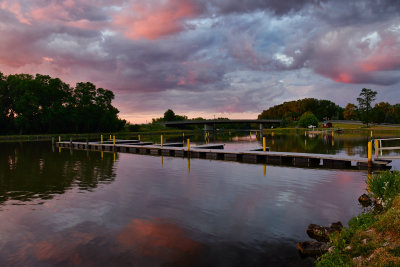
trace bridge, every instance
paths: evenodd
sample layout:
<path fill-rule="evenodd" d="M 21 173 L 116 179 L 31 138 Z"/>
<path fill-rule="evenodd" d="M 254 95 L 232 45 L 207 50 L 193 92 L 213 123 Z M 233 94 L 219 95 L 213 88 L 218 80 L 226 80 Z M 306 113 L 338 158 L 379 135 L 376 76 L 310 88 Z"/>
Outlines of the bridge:
<path fill-rule="evenodd" d="M 168 127 L 176 127 L 190 125 L 204 125 L 204 130 L 207 131 L 212 131 L 214 130 L 216 125 L 225 124 L 258 124 L 261 131 L 263 129 L 265 124 L 272 125 L 279 125 L 281 122 L 281 120 L 263 119 L 243 119 L 221 120 L 215 119 L 213 120 L 193 120 L 175 121 L 171 121 L 160 123 Z"/>

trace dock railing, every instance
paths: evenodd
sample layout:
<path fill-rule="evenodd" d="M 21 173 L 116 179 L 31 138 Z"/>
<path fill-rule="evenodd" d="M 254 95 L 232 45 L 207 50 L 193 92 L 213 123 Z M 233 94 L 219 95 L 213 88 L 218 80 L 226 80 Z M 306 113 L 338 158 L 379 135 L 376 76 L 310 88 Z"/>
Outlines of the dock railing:
<path fill-rule="evenodd" d="M 400 150 L 400 144 L 398 145 L 396 146 L 390 145 L 392 146 L 384 146 L 385 143 L 386 145 L 391 141 L 396 141 L 396 140 L 400 143 L 400 139 L 400 138 L 386 138 L 384 139 L 374 139 L 375 157 L 375 159 L 379 160 L 380 159 L 400 159 L 400 152 L 399 155 L 383 155 L 383 151 L 390 151 Z"/>

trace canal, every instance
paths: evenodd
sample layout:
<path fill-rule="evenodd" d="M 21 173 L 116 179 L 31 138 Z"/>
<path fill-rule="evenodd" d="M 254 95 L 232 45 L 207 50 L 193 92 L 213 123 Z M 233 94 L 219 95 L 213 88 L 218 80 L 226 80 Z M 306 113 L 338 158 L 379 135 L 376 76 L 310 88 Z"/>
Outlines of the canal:
<path fill-rule="evenodd" d="M 23 142 L 18 143 L 0 143 L 0 163 L 0 262 L 1 266 L 238 266 L 313 266 L 313 259 L 300 257 L 296 248 L 296 242 L 309 240 L 305 232 L 309 223 L 328 225 L 339 220 L 346 225 L 348 220 L 363 210 L 357 201 L 358 196 L 365 192 L 366 171 L 298 168 L 286 166 L 268 166 L 231 162 L 118 153 L 53 148 L 50 142 Z M 366 157 L 366 136 L 350 135 L 335 136 L 288 134 L 268 136 L 267 145 L 274 151 L 284 151 L 334 154 Z M 191 136 L 194 143 L 216 142 L 225 143 L 227 148 L 240 150 L 257 148 L 261 146 L 255 135 L 226 133 L 206 141 L 203 136 Z M 165 137 L 172 142 L 179 141 L 179 136 Z M 400 169 L 399 161 L 395 161 L 391 165 Z"/>

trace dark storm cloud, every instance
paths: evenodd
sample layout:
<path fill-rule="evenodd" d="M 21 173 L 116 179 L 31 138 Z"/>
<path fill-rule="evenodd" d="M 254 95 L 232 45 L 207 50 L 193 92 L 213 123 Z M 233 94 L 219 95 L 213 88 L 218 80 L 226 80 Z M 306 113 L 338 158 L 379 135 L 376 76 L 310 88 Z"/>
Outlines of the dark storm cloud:
<path fill-rule="evenodd" d="M 277 15 L 284 15 L 290 12 L 295 12 L 300 10 L 307 6 L 314 5 L 312 6 L 317 6 L 323 1 L 317 0 L 288 0 L 284 1 L 280 0 L 239 0 L 235 1 L 225 0 L 213 0 L 209 1 L 198 1 L 208 12 L 213 13 L 223 14 L 236 13 L 250 13 L 254 11 L 259 11 L 261 10 L 270 11 Z"/>

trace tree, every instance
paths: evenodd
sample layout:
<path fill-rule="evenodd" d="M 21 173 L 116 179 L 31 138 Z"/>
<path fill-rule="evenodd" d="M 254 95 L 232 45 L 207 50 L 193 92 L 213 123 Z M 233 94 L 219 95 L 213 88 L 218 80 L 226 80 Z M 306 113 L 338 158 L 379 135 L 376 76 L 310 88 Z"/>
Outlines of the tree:
<path fill-rule="evenodd" d="M 362 119 L 364 123 L 369 124 L 370 120 L 371 103 L 375 100 L 377 93 L 377 92 L 370 89 L 364 88 L 363 88 L 357 100 L 359 102 L 359 106 L 358 108 L 361 113 Z"/>
<path fill-rule="evenodd" d="M 387 102 L 381 102 L 376 104 L 375 105 L 373 109 L 372 107 L 371 115 L 372 121 L 376 123 L 382 123 L 387 122 L 391 123 L 393 121 L 392 117 L 393 109 L 391 105 Z"/>
<path fill-rule="evenodd" d="M 344 111 L 344 119 L 349 120 L 353 120 L 357 119 L 357 108 L 355 104 L 349 103 L 348 103 L 345 108 Z"/>
<path fill-rule="evenodd" d="M 310 112 L 306 112 L 302 114 L 298 122 L 299 125 L 304 127 L 308 127 L 309 125 L 318 126 L 318 120 L 316 116 L 312 113 Z"/>
<path fill-rule="evenodd" d="M 50 76 L 38 74 L 34 77 L 28 74 L 18 74 L 6 76 L 0 73 L 0 133 L 17 133 L 24 134 L 35 133 L 76 132 L 115 131 L 120 129 L 124 126 L 125 121 L 119 119 L 117 115 L 119 111 L 110 104 L 114 97 L 112 91 L 100 88 L 96 89 L 95 85 L 89 82 L 83 83 L 78 83 L 74 89 L 57 78 L 51 78 Z"/>
<path fill-rule="evenodd" d="M 292 118 L 301 116 L 304 113 L 308 111 L 312 112 L 319 120 L 328 119 L 328 118 L 332 119 L 334 118 L 339 119 L 343 118 L 343 109 L 334 103 L 328 100 L 320 100 L 313 98 L 300 99 L 300 100 L 285 102 L 283 104 L 277 105 L 272 107 L 267 110 L 263 110 L 263 112 L 258 115 L 258 119 L 281 119 L 289 116 Z"/>
<path fill-rule="evenodd" d="M 173 110 L 169 109 L 164 113 L 164 121 L 174 121 L 176 120 L 176 116 Z"/>

